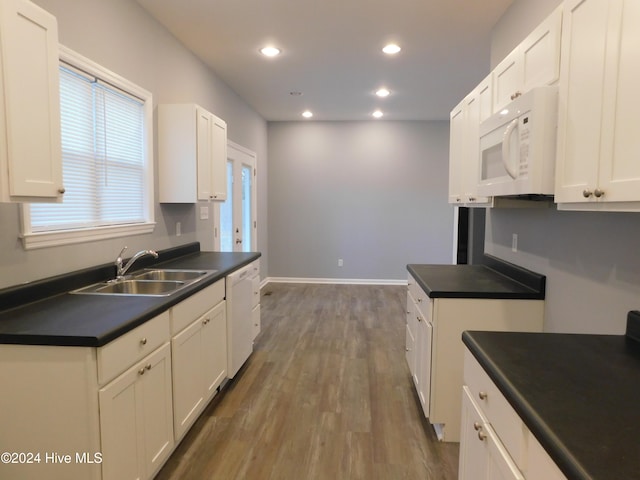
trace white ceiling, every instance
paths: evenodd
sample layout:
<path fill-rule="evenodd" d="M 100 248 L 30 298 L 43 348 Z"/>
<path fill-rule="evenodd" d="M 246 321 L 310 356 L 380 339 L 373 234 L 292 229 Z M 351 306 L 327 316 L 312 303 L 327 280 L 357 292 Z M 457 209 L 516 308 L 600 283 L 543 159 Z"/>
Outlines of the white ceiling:
<path fill-rule="evenodd" d="M 315 0 L 137 0 L 143 7 L 209 66 L 225 82 L 268 121 L 300 120 L 303 109 L 314 111 L 313 120 L 369 120 L 373 111 L 379 107 L 387 120 L 422 120 L 447 119 L 451 108 L 489 72 L 490 31 L 513 0 L 316 0 Z M 264 58 L 257 50 L 268 43 L 283 49 L 277 58 Z M 398 43 L 403 50 L 394 57 L 385 56 L 380 49 L 388 42 Z M 379 86 L 385 86 L 393 92 L 384 100 L 373 94 Z M 289 92 L 302 92 L 302 96 L 292 96 Z"/>

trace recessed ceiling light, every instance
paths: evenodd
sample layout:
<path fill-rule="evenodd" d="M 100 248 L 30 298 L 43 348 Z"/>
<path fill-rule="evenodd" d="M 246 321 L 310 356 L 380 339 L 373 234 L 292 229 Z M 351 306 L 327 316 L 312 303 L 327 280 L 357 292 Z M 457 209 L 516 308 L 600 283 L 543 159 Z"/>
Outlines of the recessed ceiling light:
<path fill-rule="evenodd" d="M 373 112 L 372 115 L 374 118 L 381 118 L 383 116 L 383 112 L 379 110 L 377 110 Z"/>
<path fill-rule="evenodd" d="M 376 91 L 376 95 L 379 97 L 387 97 L 390 93 L 391 92 L 387 89 L 385 88 L 381 88 Z"/>
<path fill-rule="evenodd" d="M 307 110 L 305 110 L 302 114 L 303 117 L 306 118 L 310 118 L 314 115 L 313 114 L 311 111 Z"/>
<path fill-rule="evenodd" d="M 391 55 L 396 54 L 401 51 L 401 49 L 398 45 L 394 44 L 388 44 L 381 50 L 385 53 Z"/>
<path fill-rule="evenodd" d="M 280 49 L 272 46 L 267 46 L 260 49 L 260 52 L 264 55 L 268 57 L 273 57 L 278 55 L 282 52 L 281 51 Z"/>

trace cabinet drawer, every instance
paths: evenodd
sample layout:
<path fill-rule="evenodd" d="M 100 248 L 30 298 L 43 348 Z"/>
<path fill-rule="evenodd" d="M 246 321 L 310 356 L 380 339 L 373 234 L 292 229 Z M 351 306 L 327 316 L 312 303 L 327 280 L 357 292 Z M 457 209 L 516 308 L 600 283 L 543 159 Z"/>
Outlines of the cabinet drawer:
<path fill-rule="evenodd" d="M 222 279 L 187 298 L 183 301 L 174 306 L 171 310 L 171 334 L 175 335 L 185 328 L 195 320 L 216 305 L 225 298 L 225 280 Z"/>
<path fill-rule="evenodd" d="M 169 340 L 169 313 L 165 312 L 150 320 L 104 346 L 97 349 L 98 384 L 103 385 L 131 366 L 136 362 Z"/>
<path fill-rule="evenodd" d="M 255 308 L 260 302 L 260 279 L 259 275 L 257 275 L 252 278 L 252 307 Z"/>
<path fill-rule="evenodd" d="M 515 411 L 471 353 L 465 349 L 464 366 L 464 384 L 468 387 L 470 395 L 482 411 L 493 428 L 500 440 L 504 445 L 519 468 L 525 469 L 527 428 Z"/>
<path fill-rule="evenodd" d="M 252 271 L 251 275 L 258 275 L 259 277 L 260 271 L 260 260 L 258 259 L 251 263 L 250 265 L 252 269 Z"/>

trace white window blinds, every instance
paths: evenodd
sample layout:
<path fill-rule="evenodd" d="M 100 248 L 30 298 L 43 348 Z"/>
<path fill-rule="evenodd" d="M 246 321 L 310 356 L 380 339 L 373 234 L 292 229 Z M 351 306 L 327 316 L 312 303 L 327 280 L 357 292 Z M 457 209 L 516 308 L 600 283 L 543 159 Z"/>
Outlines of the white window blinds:
<path fill-rule="evenodd" d="M 144 102 L 96 78 L 61 64 L 60 71 L 61 132 L 65 194 L 62 204 L 30 204 L 31 232 L 38 232 L 80 229 L 145 222 L 146 181 L 145 122 Z"/>

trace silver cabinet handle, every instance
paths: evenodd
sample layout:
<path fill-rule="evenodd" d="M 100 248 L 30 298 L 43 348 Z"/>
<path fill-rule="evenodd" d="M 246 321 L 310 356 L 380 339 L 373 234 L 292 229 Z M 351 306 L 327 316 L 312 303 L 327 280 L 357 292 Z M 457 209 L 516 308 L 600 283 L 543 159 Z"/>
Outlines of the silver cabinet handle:
<path fill-rule="evenodd" d="M 592 196 L 593 194 L 593 192 L 589 190 L 584 190 L 583 192 L 583 196 L 584 198 L 588 198 Z"/>
<path fill-rule="evenodd" d="M 146 370 L 150 370 L 152 368 L 151 364 L 147 364 L 145 367 Z"/>
<path fill-rule="evenodd" d="M 58 190 L 59 195 L 60 194 L 64 194 L 66 190 L 65 189 L 64 187 L 60 187 Z"/>
<path fill-rule="evenodd" d="M 473 426 L 474 428 L 474 430 L 478 431 L 482 429 L 482 425 L 478 422 L 474 422 Z"/>
<path fill-rule="evenodd" d="M 140 375 L 144 375 L 145 371 L 146 371 L 144 367 L 142 368 L 138 371 L 139 376 Z"/>
<path fill-rule="evenodd" d="M 509 99 L 514 100 L 522 95 L 523 94 L 519 91 L 517 91 L 509 97 L 511 98 Z"/>
<path fill-rule="evenodd" d="M 604 196 L 604 191 L 599 189 L 595 189 L 594 192 L 593 192 L 596 198 L 600 198 L 600 197 Z"/>
<path fill-rule="evenodd" d="M 419 316 L 416 317 L 418 321 L 419 323 L 421 321 L 421 317 Z"/>
<path fill-rule="evenodd" d="M 140 341 L 141 346 L 142 345 L 146 345 L 147 344 L 147 340 L 144 336 Z"/>
<path fill-rule="evenodd" d="M 478 395 L 481 400 L 486 400 L 488 396 L 487 392 L 481 391 L 480 391 Z"/>
<path fill-rule="evenodd" d="M 480 441 L 484 441 L 486 439 L 487 435 L 480 429 L 478 432 L 478 437 Z"/>

